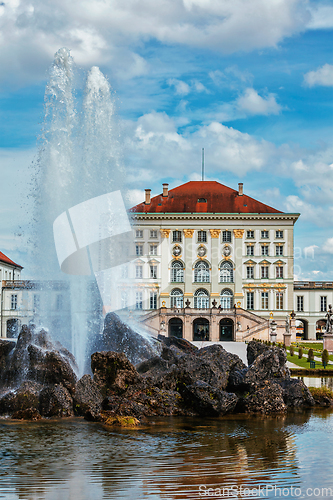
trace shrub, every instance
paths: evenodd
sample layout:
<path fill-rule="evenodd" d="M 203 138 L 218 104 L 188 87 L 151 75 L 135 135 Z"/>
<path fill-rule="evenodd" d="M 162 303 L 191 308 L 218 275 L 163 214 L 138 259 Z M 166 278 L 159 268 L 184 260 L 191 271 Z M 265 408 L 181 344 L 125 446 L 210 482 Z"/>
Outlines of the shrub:
<path fill-rule="evenodd" d="M 310 348 L 308 352 L 308 356 L 307 361 L 309 362 L 314 360 L 314 354 L 313 349 Z"/>
<path fill-rule="evenodd" d="M 324 386 L 323 386 L 319 388 L 313 387 L 309 387 L 309 390 L 312 395 L 315 399 L 319 399 L 323 397 L 327 397 L 331 399 L 333 399 L 333 392 L 328 387 Z"/>
<path fill-rule="evenodd" d="M 324 363 L 328 364 L 329 358 L 329 354 L 327 350 L 328 349 L 324 349 L 322 353 L 322 361 L 323 365 Z"/>
<path fill-rule="evenodd" d="M 290 356 L 294 356 L 294 347 L 292 346 L 290 346 Z"/>
<path fill-rule="evenodd" d="M 298 358 L 301 359 L 302 359 L 303 355 L 303 351 L 302 347 L 299 347 L 298 352 Z"/>

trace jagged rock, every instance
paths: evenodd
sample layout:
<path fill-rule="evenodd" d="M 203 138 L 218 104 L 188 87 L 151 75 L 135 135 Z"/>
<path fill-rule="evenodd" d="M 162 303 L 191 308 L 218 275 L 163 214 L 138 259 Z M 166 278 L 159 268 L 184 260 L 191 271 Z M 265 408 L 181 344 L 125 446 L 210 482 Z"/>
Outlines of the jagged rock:
<path fill-rule="evenodd" d="M 60 384 L 57 384 L 52 387 L 47 387 L 42 390 L 39 396 L 39 410 L 41 415 L 45 417 L 70 417 L 74 415 L 73 406 L 73 400 L 68 390 Z"/>
<path fill-rule="evenodd" d="M 136 369 L 140 375 L 150 376 L 154 378 L 159 377 L 166 373 L 169 368 L 169 363 L 165 360 L 158 356 L 149 359 L 143 362 L 136 366 Z"/>
<path fill-rule="evenodd" d="M 170 348 L 165 345 L 162 346 L 161 358 L 167 361 L 170 367 L 173 364 L 177 363 L 177 361 L 184 353 L 176 348 L 176 350 L 171 347 L 172 348 Z"/>
<path fill-rule="evenodd" d="M 276 347 L 264 351 L 263 353 L 257 356 L 252 364 L 248 369 L 244 379 L 244 383 L 249 385 L 254 384 L 261 380 L 267 380 L 281 378 L 281 379 L 290 378 L 290 370 L 286 366 L 287 357 L 284 350 Z"/>
<path fill-rule="evenodd" d="M 247 356 L 248 366 L 250 366 L 259 355 L 271 349 L 271 347 L 267 346 L 267 345 L 257 341 L 250 341 L 247 345 Z"/>
<path fill-rule="evenodd" d="M 45 385 L 61 384 L 65 387 L 73 394 L 77 378 L 69 361 L 56 351 L 45 351 L 40 347 L 33 345 L 28 345 L 29 361 L 27 378 L 41 383 Z"/>
<path fill-rule="evenodd" d="M 0 339 L 0 379 L 2 378 L 2 374 L 4 371 L 6 367 L 7 361 L 7 357 L 11 351 L 15 348 L 16 344 L 16 342 L 10 341 L 8 341 Z"/>
<path fill-rule="evenodd" d="M 248 413 L 260 413 L 264 414 L 285 413 L 287 410 L 287 406 L 283 399 L 283 389 L 275 382 L 266 380 L 255 384 L 254 383 L 249 392 L 240 398 L 236 410 Z"/>
<path fill-rule="evenodd" d="M 77 368 L 74 357 L 64 348 L 57 342 L 57 349 L 50 336 L 45 330 L 37 331 L 32 327 L 28 327 L 23 325 L 15 347 L 6 358 L 5 368 L 1 374 L 1 382 L 8 387 L 15 387 L 25 380 L 34 381 L 45 385 L 61 383 L 71 391 L 73 391 L 76 381 L 76 376 L 74 370 Z"/>
<path fill-rule="evenodd" d="M 161 344 L 154 338 L 146 338 L 135 331 L 123 322 L 120 319 L 116 313 L 110 313 L 105 316 L 103 335 L 96 335 L 90 348 L 90 353 L 92 354 L 96 351 L 111 351 L 119 353 L 124 353 L 130 362 L 134 364 L 137 364 L 160 353 L 161 349 Z"/>
<path fill-rule="evenodd" d="M 13 413 L 12 416 L 13 419 L 24 420 L 29 420 L 36 421 L 41 419 L 42 418 L 39 412 L 36 408 L 30 408 L 23 410 L 19 410 Z"/>
<path fill-rule="evenodd" d="M 103 398 L 98 386 L 95 381 L 93 381 L 90 375 L 84 375 L 77 383 L 75 387 L 74 404 L 74 410 L 77 415 L 84 415 L 88 412 L 93 414 L 97 414 L 101 411 Z"/>
<path fill-rule="evenodd" d="M 307 406 L 314 406 L 315 402 L 309 390 L 305 384 L 301 380 L 293 379 L 278 380 L 277 382 L 281 387 L 283 391 L 282 395 L 286 405 L 291 408 Z"/>
<path fill-rule="evenodd" d="M 127 358 L 124 353 L 110 352 L 96 352 L 91 357 L 91 367 L 93 374 L 93 379 L 96 383 L 104 396 L 107 396 L 109 391 L 123 392 L 131 385 L 138 383 L 141 379 L 141 378 L 137 371 Z"/>
<path fill-rule="evenodd" d="M 185 404 L 193 408 L 196 413 L 202 416 L 209 416 L 214 417 L 223 415 L 234 410 L 238 401 L 238 397 L 234 394 L 219 390 L 200 380 L 191 385 L 185 386 L 181 391 Z"/>
<path fill-rule="evenodd" d="M 232 354 L 226 351 L 221 345 L 213 344 L 214 345 L 207 346 L 197 351 L 196 355 L 201 358 L 211 363 L 221 375 L 223 379 L 223 389 L 225 389 L 228 384 L 233 385 L 237 382 L 241 383 L 246 366 L 236 354 Z"/>
<path fill-rule="evenodd" d="M 194 354 L 198 351 L 198 347 L 197 347 L 193 344 L 185 339 L 182 338 L 180 339 L 176 337 L 166 337 L 162 335 L 158 335 L 158 340 L 159 340 L 168 347 L 174 350 L 175 353 L 183 355 L 184 354 Z"/>
<path fill-rule="evenodd" d="M 11 391 L 6 394 L 1 398 L 0 403 L 0 414 L 8 414 L 10 415 L 15 412 L 20 411 L 26 410 L 29 408 L 34 408 L 37 410 L 39 405 L 38 396 L 31 392 L 22 390 L 15 393 Z"/>

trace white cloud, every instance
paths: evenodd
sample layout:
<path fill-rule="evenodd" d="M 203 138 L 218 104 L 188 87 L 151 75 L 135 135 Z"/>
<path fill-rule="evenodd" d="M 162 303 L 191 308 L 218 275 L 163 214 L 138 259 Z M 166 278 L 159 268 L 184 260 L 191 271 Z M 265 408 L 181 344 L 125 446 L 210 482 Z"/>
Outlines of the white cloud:
<path fill-rule="evenodd" d="M 247 88 L 241 96 L 236 100 L 236 104 L 237 108 L 251 115 L 262 115 L 279 114 L 282 108 L 276 101 L 274 94 L 269 94 L 265 97 L 260 96 L 255 89 L 251 88 Z"/>
<path fill-rule="evenodd" d="M 326 64 L 319 68 L 315 71 L 311 71 L 305 74 L 304 77 L 305 84 L 310 87 L 319 86 L 333 86 L 333 65 Z"/>
<path fill-rule="evenodd" d="M 333 7 L 325 3 L 316 2 L 310 6 L 309 10 L 311 14 L 311 18 L 306 26 L 310 29 L 328 29 L 333 27 Z"/>
<path fill-rule="evenodd" d="M 145 71 L 146 63 L 135 55 L 135 47 L 152 39 L 167 44 L 180 44 L 193 47 L 208 48 L 226 53 L 232 53 L 239 50 L 248 51 L 268 47 L 274 47 L 285 38 L 304 30 L 311 17 L 305 0 L 276 0 L 272 3 L 265 0 L 237 0 L 232 2 L 228 0 L 187 0 L 183 2 L 179 0 L 167 0 L 160 2 L 157 9 L 155 0 L 145 0 L 139 3 L 135 0 L 110 0 L 106 2 L 102 0 L 57 0 L 56 4 L 50 0 L 13 0 L 0 7 L 0 40 L 1 46 L 0 65 L 7 70 L 1 73 L 1 78 L 14 81 L 20 78 L 26 81 L 42 78 L 53 54 L 62 46 L 67 46 L 81 66 L 107 65 L 116 75 L 119 67 L 124 69 L 123 61 L 124 57 L 134 66 L 134 70 L 129 69 L 127 75 Z"/>
<path fill-rule="evenodd" d="M 176 94 L 183 96 L 184 96 L 190 93 L 191 90 L 189 85 L 185 82 L 180 80 L 174 79 L 169 79 L 167 83 L 168 83 L 169 86 L 174 86 Z"/>
<path fill-rule="evenodd" d="M 329 254 L 333 254 L 333 236 L 332 238 L 328 238 L 323 245 L 323 251 L 329 253 Z"/>

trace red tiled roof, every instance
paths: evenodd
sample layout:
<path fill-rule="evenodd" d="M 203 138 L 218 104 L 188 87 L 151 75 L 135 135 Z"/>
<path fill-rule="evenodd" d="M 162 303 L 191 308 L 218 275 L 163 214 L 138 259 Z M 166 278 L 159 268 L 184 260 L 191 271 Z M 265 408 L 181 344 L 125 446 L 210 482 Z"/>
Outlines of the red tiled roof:
<path fill-rule="evenodd" d="M 23 269 L 23 267 L 17 264 L 0 251 L 0 262 L 3 262 L 10 265 Z"/>
<path fill-rule="evenodd" d="M 239 196 L 238 191 L 230 188 L 216 181 L 191 181 L 168 191 L 168 197 L 163 197 L 162 194 L 153 197 L 150 204 L 141 203 L 130 209 L 130 212 L 143 213 L 245 213 L 284 213 L 245 195 Z"/>

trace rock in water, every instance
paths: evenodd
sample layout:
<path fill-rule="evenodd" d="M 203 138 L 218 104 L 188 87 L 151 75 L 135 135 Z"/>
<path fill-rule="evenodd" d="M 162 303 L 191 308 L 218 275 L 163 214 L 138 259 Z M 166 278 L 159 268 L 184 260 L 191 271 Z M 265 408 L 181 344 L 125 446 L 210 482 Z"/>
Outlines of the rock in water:
<path fill-rule="evenodd" d="M 103 334 L 96 337 L 90 349 L 91 350 L 91 354 L 97 351 L 111 351 L 125 354 L 129 361 L 135 365 L 160 353 L 161 349 L 161 343 L 152 337 L 150 341 L 135 331 L 123 322 L 120 319 L 115 313 L 110 313 L 105 316 Z"/>

